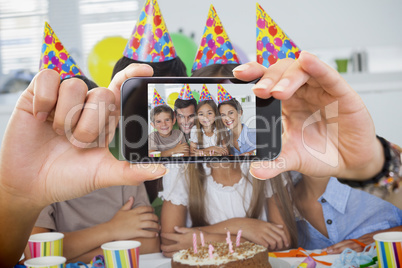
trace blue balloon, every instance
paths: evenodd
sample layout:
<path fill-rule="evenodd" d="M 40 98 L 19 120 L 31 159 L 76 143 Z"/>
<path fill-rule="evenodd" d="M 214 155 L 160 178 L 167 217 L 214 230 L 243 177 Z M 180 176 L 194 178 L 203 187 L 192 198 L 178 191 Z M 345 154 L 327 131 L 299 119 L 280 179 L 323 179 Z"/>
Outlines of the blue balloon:
<path fill-rule="evenodd" d="M 284 43 L 285 46 L 289 49 L 293 48 L 292 47 L 292 46 L 289 40 L 285 40 Z"/>
<path fill-rule="evenodd" d="M 68 64 L 71 66 L 72 65 L 76 65 L 76 64 L 73 58 L 70 56 L 68 60 L 71 60 L 69 61 L 73 64 Z"/>
<path fill-rule="evenodd" d="M 231 43 L 232 42 L 227 41 L 224 43 L 231 51 L 233 48 L 233 47 Z"/>
<path fill-rule="evenodd" d="M 284 45 L 286 44 L 283 44 L 280 50 L 284 52 L 286 54 L 288 52 L 289 48 Z"/>
<path fill-rule="evenodd" d="M 147 33 L 148 31 L 152 31 L 152 25 L 148 23 L 144 25 L 144 33 Z"/>
<path fill-rule="evenodd" d="M 132 58 L 133 56 L 133 51 L 130 47 L 127 51 L 127 54 L 128 58 Z"/>
<path fill-rule="evenodd" d="M 193 70 L 197 69 L 197 62 L 194 62 L 193 66 L 192 67 Z"/>
<path fill-rule="evenodd" d="M 49 64 L 47 68 L 47 69 L 51 69 L 55 68 L 55 65 L 53 64 Z"/>
<path fill-rule="evenodd" d="M 165 61 L 167 61 L 173 59 L 173 57 L 167 56 L 169 57 L 165 57 Z"/>
<path fill-rule="evenodd" d="M 227 59 L 229 59 L 233 58 L 233 55 L 230 51 L 225 54 L 225 55 Z"/>
<path fill-rule="evenodd" d="M 66 72 L 69 72 L 70 70 L 70 66 L 66 64 L 63 64 L 62 66 L 62 70 Z"/>
<path fill-rule="evenodd" d="M 75 74 L 79 73 L 79 69 L 75 66 L 72 68 L 72 72 Z"/>
<path fill-rule="evenodd" d="M 164 41 L 168 44 L 170 41 L 169 34 L 166 32 L 163 36 Z"/>
<path fill-rule="evenodd" d="M 55 56 L 55 52 L 54 51 L 50 51 L 48 54 L 49 60 L 50 60 Z"/>
<path fill-rule="evenodd" d="M 257 26 L 256 31 L 256 37 L 258 37 L 260 32 L 260 30 Z"/>
<path fill-rule="evenodd" d="M 155 56 L 153 60 L 155 62 L 159 62 L 160 56 Z"/>
<path fill-rule="evenodd" d="M 165 56 L 169 54 L 170 52 L 170 48 L 167 46 L 166 45 L 163 49 L 163 53 Z"/>
<path fill-rule="evenodd" d="M 264 48 L 266 45 L 266 44 L 270 42 L 270 41 L 269 37 L 266 36 L 261 39 L 261 40 L 263 44 Z"/>
<path fill-rule="evenodd" d="M 199 61 L 204 62 L 206 61 L 206 55 L 204 54 L 201 58 L 202 59 Z"/>
<path fill-rule="evenodd" d="M 46 50 L 47 49 L 47 45 L 44 43 L 42 46 L 42 52 L 43 54 Z"/>
<path fill-rule="evenodd" d="M 220 59 L 216 61 L 216 64 L 221 64 L 222 63 L 222 59 Z"/>
<path fill-rule="evenodd" d="M 203 50 L 203 54 L 206 54 L 210 49 L 207 45 Z"/>
<path fill-rule="evenodd" d="M 263 59 L 268 59 L 268 58 L 270 54 L 268 51 L 264 51 L 262 54 Z"/>
<path fill-rule="evenodd" d="M 229 49 L 228 48 L 225 42 L 222 46 L 221 44 L 221 48 L 225 51 Z"/>
<path fill-rule="evenodd" d="M 263 63 L 262 65 L 266 67 L 269 67 L 270 64 L 269 64 L 268 60 L 265 60 L 264 58 Z"/>
<path fill-rule="evenodd" d="M 146 45 L 144 44 L 148 43 L 148 40 L 145 38 L 141 38 L 140 40 L 140 44 L 142 45 Z"/>
<path fill-rule="evenodd" d="M 208 34 L 206 37 L 206 42 L 209 43 L 207 42 L 213 38 L 213 35 L 212 34 Z"/>
<path fill-rule="evenodd" d="M 219 57 L 223 56 L 224 52 L 223 48 L 222 47 L 218 47 L 220 48 L 217 48 L 215 52 L 216 52 L 216 53 Z"/>
<path fill-rule="evenodd" d="M 146 16 L 145 12 L 143 11 L 142 11 L 139 18 L 139 21 L 142 21 Z"/>
<path fill-rule="evenodd" d="M 68 58 L 65 63 L 69 65 L 70 66 L 74 65 L 73 64 L 73 62 L 69 59 L 71 58 Z"/>
<path fill-rule="evenodd" d="M 202 67 L 205 67 L 206 66 L 206 62 L 204 62 L 206 61 L 202 62 Z"/>
<path fill-rule="evenodd" d="M 154 46 L 155 49 L 159 54 L 162 48 L 162 46 L 160 42 L 156 42 Z"/>
<path fill-rule="evenodd" d="M 295 58 L 295 54 L 293 52 L 289 52 L 288 54 L 288 58 L 296 59 Z"/>
<path fill-rule="evenodd" d="M 279 51 L 277 54 L 278 59 L 281 59 L 286 58 L 286 53 L 283 51 Z"/>
<path fill-rule="evenodd" d="M 152 56 L 151 55 L 147 55 L 146 60 L 144 61 L 149 62 L 151 62 L 152 58 Z"/>
<path fill-rule="evenodd" d="M 162 39 L 159 39 L 160 44 L 161 42 L 161 44 L 163 48 L 166 43 L 164 39 L 165 38 L 160 38 Z"/>

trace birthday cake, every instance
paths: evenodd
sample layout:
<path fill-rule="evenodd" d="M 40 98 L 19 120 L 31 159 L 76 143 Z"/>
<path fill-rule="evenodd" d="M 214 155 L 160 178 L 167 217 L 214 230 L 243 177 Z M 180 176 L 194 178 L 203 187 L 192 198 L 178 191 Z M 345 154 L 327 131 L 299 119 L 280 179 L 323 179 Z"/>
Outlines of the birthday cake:
<path fill-rule="evenodd" d="M 200 267 L 207 268 L 223 267 L 227 268 L 228 267 L 232 268 L 257 267 L 272 268 L 268 261 L 268 251 L 265 247 L 249 242 L 240 243 L 240 246 L 233 246 L 232 252 L 229 251 L 229 247 L 227 243 L 212 242 L 214 243 L 206 243 L 205 246 L 198 247 L 196 254 L 193 248 L 182 250 L 174 254 L 171 263 L 172 268 Z M 211 251 L 211 244 L 213 249 Z"/>

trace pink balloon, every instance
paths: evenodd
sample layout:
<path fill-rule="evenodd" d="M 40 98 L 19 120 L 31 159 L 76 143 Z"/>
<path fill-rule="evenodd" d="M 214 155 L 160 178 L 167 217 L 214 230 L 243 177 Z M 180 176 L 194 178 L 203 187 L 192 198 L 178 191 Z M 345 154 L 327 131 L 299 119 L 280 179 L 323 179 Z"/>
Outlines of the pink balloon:
<path fill-rule="evenodd" d="M 218 47 L 218 45 L 217 47 L 216 45 L 212 47 L 211 50 L 215 52 Z"/>
<path fill-rule="evenodd" d="M 67 73 L 63 73 L 59 76 L 61 76 L 61 79 L 63 79 L 69 74 Z"/>
<path fill-rule="evenodd" d="M 272 53 L 276 58 L 279 51 L 277 49 L 273 49 L 275 50 L 272 52 Z"/>
<path fill-rule="evenodd" d="M 49 56 L 48 55 L 44 55 L 43 60 L 43 64 L 48 64 L 49 60 Z"/>
<path fill-rule="evenodd" d="M 159 62 L 163 62 L 165 58 L 165 57 L 162 53 L 159 59 Z"/>
<path fill-rule="evenodd" d="M 222 64 L 226 64 L 227 63 L 227 59 L 223 59 L 222 62 Z"/>
<path fill-rule="evenodd" d="M 137 33 L 141 36 L 143 35 L 144 31 L 144 26 L 143 25 L 139 25 L 137 29 Z"/>
<path fill-rule="evenodd" d="M 201 47 L 205 46 L 206 42 L 206 38 L 204 38 L 206 37 L 202 38 L 201 43 Z"/>
<path fill-rule="evenodd" d="M 63 52 L 59 54 L 59 57 L 63 60 L 67 60 L 68 56 L 67 58 L 67 55 Z"/>
<path fill-rule="evenodd" d="M 163 33 L 161 29 L 159 28 L 158 27 L 155 31 L 156 36 L 160 38 L 162 37 Z"/>
<path fill-rule="evenodd" d="M 260 39 L 258 42 L 257 40 L 257 50 L 260 50 L 260 52 L 263 48 L 263 43 Z"/>
<path fill-rule="evenodd" d="M 266 28 L 265 27 L 265 20 L 262 18 L 261 18 L 257 20 L 257 26 L 262 29 Z"/>
<path fill-rule="evenodd" d="M 58 62 L 57 66 L 61 71 L 62 67 L 62 64 L 59 60 L 59 64 Z"/>
<path fill-rule="evenodd" d="M 212 39 L 211 38 L 208 42 L 208 46 L 209 48 L 213 48 L 215 45 L 215 41 Z"/>
<path fill-rule="evenodd" d="M 197 64 L 197 69 L 198 69 L 202 68 L 202 64 L 203 63 L 199 62 Z"/>
<path fill-rule="evenodd" d="M 136 60 L 138 59 L 138 55 L 137 52 L 134 52 L 133 55 L 133 59 Z"/>
<path fill-rule="evenodd" d="M 211 27 L 213 25 L 214 19 L 213 18 L 209 18 L 207 21 L 206 25 L 209 27 Z"/>
<path fill-rule="evenodd" d="M 275 49 L 273 44 L 271 43 L 267 43 L 266 46 L 267 51 L 271 53 L 273 53 L 274 49 Z"/>
<path fill-rule="evenodd" d="M 52 44 L 53 40 L 52 36 L 48 35 L 45 37 L 45 43 L 48 44 Z"/>
<path fill-rule="evenodd" d="M 275 45 L 280 46 L 278 47 L 282 47 L 283 42 L 282 39 L 278 38 L 275 38 L 274 41 Z"/>
<path fill-rule="evenodd" d="M 220 44 L 224 44 L 225 41 L 223 37 L 222 36 L 218 36 L 216 39 L 216 41 Z"/>

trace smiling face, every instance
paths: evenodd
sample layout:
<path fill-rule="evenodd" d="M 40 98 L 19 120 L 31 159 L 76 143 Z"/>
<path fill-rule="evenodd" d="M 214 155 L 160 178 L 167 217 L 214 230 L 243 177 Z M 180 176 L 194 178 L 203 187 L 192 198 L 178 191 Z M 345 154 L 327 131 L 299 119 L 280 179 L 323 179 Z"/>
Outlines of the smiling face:
<path fill-rule="evenodd" d="M 234 128 L 238 127 L 238 126 L 240 122 L 242 113 L 241 112 L 239 113 L 233 106 L 228 104 L 224 104 L 219 107 L 219 111 L 223 122 L 226 127 L 230 129 L 234 129 Z"/>
<path fill-rule="evenodd" d="M 169 137 L 171 134 L 173 128 L 174 122 L 175 124 L 175 119 L 171 117 L 171 114 L 167 112 L 162 112 L 154 116 L 154 122 L 151 123 L 152 126 L 157 129 L 158 133 L 163 137 Z"/>
<path fill-rule="evenodd" d="M 199 108 L 197 113 L 198 119 L 200 123 L 203 127 L 209 127 L 213 125 L 215 121 L 215 117 L 216 115 L 212 107 L 208 104 L 204 104 Z"/>
<path fill-rule="evenodd" d="M 194 125 L 195 115 L 195 109 L 194 105 L 191 105 L 185 108 L 177 109 L 176 110 L 177 122 L 179 126 L 181 131 L 186 134 L 190 134 L 191 129 Z"/>

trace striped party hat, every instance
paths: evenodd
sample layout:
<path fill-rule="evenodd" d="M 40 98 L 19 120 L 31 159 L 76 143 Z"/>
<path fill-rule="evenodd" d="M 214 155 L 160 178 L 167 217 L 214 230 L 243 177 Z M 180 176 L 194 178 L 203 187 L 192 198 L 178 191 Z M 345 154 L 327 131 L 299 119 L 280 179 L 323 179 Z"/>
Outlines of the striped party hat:
<path fill-rule="evenodd" d="M 215 8 L 211 4 L 210 8 L 207 21 L 201 41 L 195 60 L 193 64 L 192 71 L 196 70 L 209 65 L 216 64 L 240 64 L 238 56 L 234 49 L 232 44 L 216 12 Z"/>
<path fill-rule="evenodd" d="M 178 99 L 186 100 L 190 100 L 195 98 L 194 97 L 191 90 L 189 86 L 189 84 L 184 84 L 180 92 Z"/>
<path fill-rule="evenodd" d="M 146 62 L 163 62 L 176 58 L 176 52 L 169 34 L 158 4 L 156 0 L 147 0 L 143 8 L 139 18 L 130 38 L 123 53 L 124 56 L 131 59 Z"/>
<path fill-rule="evenodd" d="M 45 27 L 44 31 L 39 70 L 46 69 L 52 69 L 57 71 L 60 75 L 61 79 L 72 77 L 78 75 L 84 75 L 73 59 L 69 54 L 56 35 L 53 30 L 47 22 L 45 22 Z"/>
<path fill-rule="evenodd" d="M 296 45 L 282 30 L 272 19 L 257 2 L 257 45 L 256 43 L 257 51 L 257 62 L 267 67 L 275 63 L 280 59 L 289 58 L 297 59 L 299 57 L 301 50 Z"/>
<path fill-rule="evenodd" d="M 218 84 L 218 103 L 221 104 L 223 102 L 228 101 L 234 98 L 221 86 L 223 85 Z"/>
<path fill-rule="evenodd" d="M 208 89 L 204 83 L 200 96 L 199 101 L 199 102 L 209 100 L 214 100 Z"/>
<path fill-rule="evenodd" d="M 154 94 L 152 106 L 153 108 L 158 106 L 165 105 L 167 104 L 165 102 L 160 95 L 156 90 L 155 88 L 154 90 Z"/>

